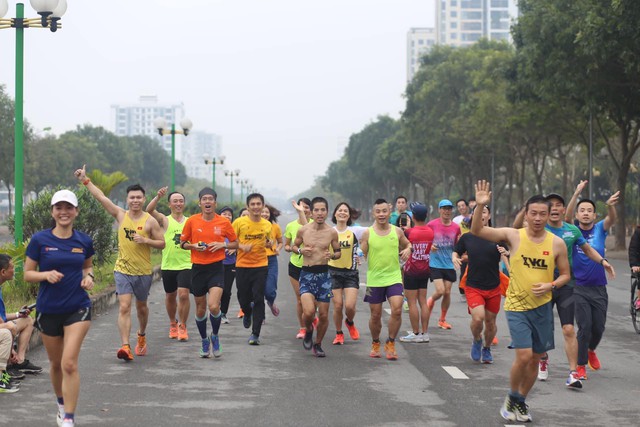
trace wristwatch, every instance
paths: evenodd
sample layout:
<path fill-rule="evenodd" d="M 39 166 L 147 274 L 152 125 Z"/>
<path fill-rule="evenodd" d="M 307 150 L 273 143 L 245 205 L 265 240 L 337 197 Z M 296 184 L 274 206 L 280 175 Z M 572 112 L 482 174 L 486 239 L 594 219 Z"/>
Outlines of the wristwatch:
<path fill-rule="evenodd" d="M 604 265 L 603 264 L 606 260 L 608 263 L 608 260 L 607 259 L 603 257 L 600 262 L 600 265 Z"/>

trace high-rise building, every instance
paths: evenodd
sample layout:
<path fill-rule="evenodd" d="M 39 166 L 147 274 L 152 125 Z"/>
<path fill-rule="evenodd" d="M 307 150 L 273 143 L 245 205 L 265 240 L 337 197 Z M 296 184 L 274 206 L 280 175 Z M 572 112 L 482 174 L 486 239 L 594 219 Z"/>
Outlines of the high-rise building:
<path fill-rule="evenodd" d="M 218 161 L 223 154 L 222 149 L 222 138 L 220 135 L 199 131 L 191 131 L 183 146 L 182 157 L 182 162 L 185 167 L 188 176 L 212 181 L 213 166 L 204 162 L 205 158 L 210 161 L 215 158 Z M 216 185 L 224 184 L 224 165 L 217 164 L 216 167 Z"/>
<path fill-rule="evenodd" d="M 438 44 L 454 46 L 467 46 L 476 42 L 481 38 L 492 40 L 511 40 L 510 30 L 511 20 L 517 17 L 517 7 L 516 0 L 436 0 L 436 27 Z"/>
<path fill-rule="evenodd" d="M 407 34 L 407 82 L 410 82 L 413 78 L 420 64 L 420 57 L 429 52 L 432 47 L 436 44 L 436 32 L 434 28 L 411 28 Z"/>

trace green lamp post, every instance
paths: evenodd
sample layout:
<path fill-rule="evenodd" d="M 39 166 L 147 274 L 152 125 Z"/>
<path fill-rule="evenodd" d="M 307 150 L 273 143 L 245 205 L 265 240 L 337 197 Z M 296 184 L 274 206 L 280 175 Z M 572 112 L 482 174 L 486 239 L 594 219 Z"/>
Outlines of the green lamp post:
<path fill-rule="evenodd" d="M 154 125 L 158 132 L 162 136 L 171 134 L 171 192 L 175 191 L 175 135 L 178 134 L 188 135 L 193 125 L 190 119 L 184 117 L 180 122 L 180 126 L 182 130 L 175 130 L 175 124 L 171 124 L 170 128 L 167 127 L 167 122 L 163 117 L 159 117 L 154 120 Z"/>
<path fill-rule="evenodd" d="M 205 165 L 211 164 L 212 166 L 212 187 L 215 191 L 216 185 L 216 165 L 223 165 L 226 158 L 224 155 L 217 157 L 219 158 L 212 157 L 214 158 L 210 158 L 208 154 L 206 152 L 203 156 Z"/>
<path fill-rule="evenodd" d="M 235 170 L 225 170 L 225 176 L 231 177 L 230 178 L 230 204 L 233 204 L 234 195 L 233 188 L 233 183 L 234 177 L 237 177 L 241 171 L 238 169 Z"/>

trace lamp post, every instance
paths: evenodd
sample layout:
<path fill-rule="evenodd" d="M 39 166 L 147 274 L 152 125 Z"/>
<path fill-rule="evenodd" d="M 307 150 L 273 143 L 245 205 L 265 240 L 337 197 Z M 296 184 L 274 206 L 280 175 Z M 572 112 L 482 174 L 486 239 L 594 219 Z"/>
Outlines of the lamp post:
<path fill-rule="evenodd" d="M 205 165 L 211 164 L 212 166 L 212 188 L 215 189 L 216 187 L 216 165 L 223 165 L 226 157 L 224 155 L 220 156 L 217 160 L 215 157 L 211 159 L 208 154 L 205 153 L 203 156 Z"/>
<path fill-rule="evenodd" d="M 240 184 L 241 188 L 241 200 L 244 200 L 244 190 L 245 188 L 248 190 L 249 179 L 238 179 L 237 178 L 236 183 Z M 249 194 L 249 193 L 247 190 L 247 194 Z"/>
<path fill-rule="evenodd" d="M 165 119 L 161 117 L 159 117 L 154 120 L 154 125 L 160 135 L 162 136 L 170 134 L 171 136 L 171 192 L 175 191 L 175 134 L 181 134 L 188 135 L 193 125 L 190 119 L 184 117 L 180 122 L 180 126 L 182 130 L 175 130 L 175 124 L 172 123 L 170 128 L 167 128 L 167 123 Z"/>
<path fill-rule="evenodd" d="M 49 28 L 51 32 L 56 32 L 61 26 L 59 22 L 67 8 L 67 0 L 30 0 L 31 5 L 41 17 L 39 18 L 24 18 L 24 4 L 20 2 L 16 4 L 16 18 L 2 18 L 8 11 L 8 0 L 0 0 L 0 29 L 14 28 L 16 32 L 15 69 L 15 100 L 14 123 L 14 184 L 15 206 L 14 210 L 15 226 L 15 241 L 16 245 L 23 241 L 23 203 L 24 181 L 24 118 L 23 111 L 24 101 L 23 97 L 24 55 L 24 28 Z"/>
<path fill-rule="evenodd" d="M 241 171 L 238 169 L 235 170 L 225 170 L 225 176 L 229 176 L 230 178 L 230 204 L 233 204 L 234 193 L 233 192 L 233 183 L 234 177 L 237 177 Z"/>

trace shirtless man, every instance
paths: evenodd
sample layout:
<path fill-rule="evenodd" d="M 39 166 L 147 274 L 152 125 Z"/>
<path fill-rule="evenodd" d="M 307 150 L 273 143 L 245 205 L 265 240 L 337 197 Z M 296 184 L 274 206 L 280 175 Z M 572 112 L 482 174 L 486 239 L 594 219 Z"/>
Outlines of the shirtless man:
<path fill-rule="evenodd" d="M 328 215 L 328 201 L 321 197 L 315 197 L 311 202 L 313 222 L 303 226 L 298 231 L 291 252 L 303 255 L 303 264 L 300 279 L 300 294 L 303 313 L 302 319 L 306 329 L 303 341 L 303 345 L 306 350 L 313 350 L 313 354 L 317 357 L 326 357 L 321 345 L 328 326 L 328 314 L 330 302 L 332 295 L 332 283 L 329 275 L 328 264 L 329 260 L 335 260 L 340 258 L 341 252 L 337 231 L 325 222 Z M 317 333 L 315 343 L 313 343 L 313 323 L 317 305 L 318 311 Z"/>

